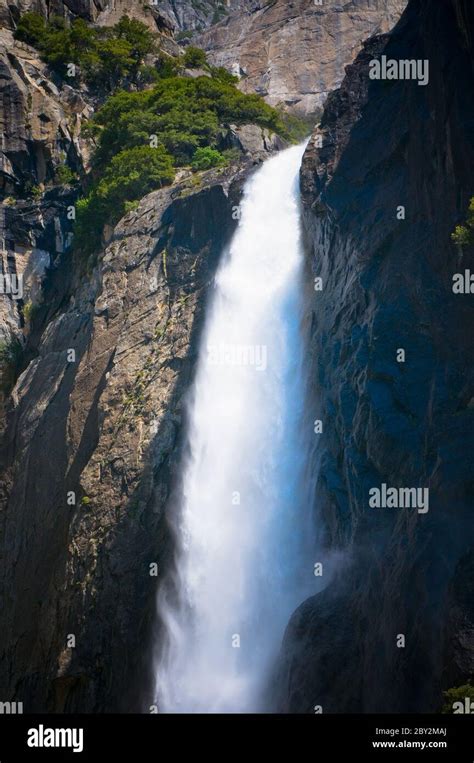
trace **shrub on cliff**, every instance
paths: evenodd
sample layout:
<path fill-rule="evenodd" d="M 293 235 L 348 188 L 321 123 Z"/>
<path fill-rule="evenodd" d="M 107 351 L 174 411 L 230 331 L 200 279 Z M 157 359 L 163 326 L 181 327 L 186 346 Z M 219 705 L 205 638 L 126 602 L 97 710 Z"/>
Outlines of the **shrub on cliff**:
<path fill-rule="evenodd" d="M 218 151 L 209 147 L 197 149 L 192 160 L 192 168 L 196 171 L 201 171 L 224 165 L 226 161 L 225 157 Z"/>
<path fill-rule="evenodd" d="M 197 47 L 193 46 L 186 47 L 186 50 L 183 59 L 183 63 L 186 68 L 205 68 L 207 65 L 207 59 L 205 51 Z"/>
<path fill-rule="evenodd" d="M 156 36 L 140 21 L 124 16 L 115 26 L 108 28 L 95 28 L 90 26 L 82 19 L 76 19 L 69 27 L 61 17 L 53 17 L 48 23 L 36 12 L 28 12 L 21 17 L 15 31 L 15 37 L 36 47 L 44 60 L 62 76 L 77 79 L 83 78 L 90 86 L 110 90 L 128 81 L 136 84 L 140 84 L 140 71 L 146 56 L 154 51 L 156 46 Z M 77 67 L 73 75 L 70 69 L 70 63 Z"/>
<path fill-rule="evenodd" d="M 41 15 L 35 12 L 27 12 L 21 16 L 14 33 L 15 39 L 26 43 L 35 47 L 40 51 L 47 35 L 47 28 L 45 20 Z"/>
<path fill-rule="evenodd" d="M 465 225 L 458 225 L 452 235 L 454 242 L 462 246 L 474 246 L 474 196 L 470 202 L 466 221 Z"/>
<path fill-rule="evenodd" d="M 147 146 L 141 146 L 123 150 L 113 158 L 101 179 L 93 185 L 87 197 L 79 201 L 76 206 L 75 248 L 88 255 L 99 247 L 104 223 L 115 224 L 131 206 L 131 202 L 136 201 L 148 193 L 171 183 L 175 177 L 172 158 L 161 145 L 154 149 Z"/>

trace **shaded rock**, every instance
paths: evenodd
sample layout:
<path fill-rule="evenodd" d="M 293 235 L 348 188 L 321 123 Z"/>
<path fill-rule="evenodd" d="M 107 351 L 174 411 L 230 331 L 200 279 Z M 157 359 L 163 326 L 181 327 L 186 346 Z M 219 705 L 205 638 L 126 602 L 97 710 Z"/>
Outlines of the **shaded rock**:
<path fill-rule="evenodd" d="M 464 219 L 472 191 L 474 105 L 466 96 L 474 86 L 473 48 L 474 14 L 471 5 L 455 0 L 434 5 L 426 0 L 413 0 L 392 34 L 368 40 L 339 89 L 330 95 L 319 127 L 307 150 L 301 173 L 304 224 L 309 263 L 314 277 L 322 277 L 323 291 L 313 291 L 310 302 L 312 377 L 315 411 L 326 427 L 319 441 L 319 467 L 315 501 L 318 522 L 325 528 L 325 546 L 337 549 L 350 566 L 321 595 L 305 603 L 289 624 L 281 657 L 279 706 L 307 713 L 315 703 L 335 712 L 436 712 L 442 707 L 442 690 L 469 678 L 473 654 L 470 567 L 474 540 L 471 454 L 473 447 L 473 412 L 469 405 L 474 393 L 472 333 L 473 325 L 472 295 L 453 295 L 453 274 L 471 266 L 472 250 L 460 250 L 450 241 L 455 225 Z M 394 59 L 428 58 L 431 79 L 425 88 L 412 81 L 370 81 L 369 60 L 382 54 Z M 416 509 L 370 508 L 369 489 L 382 485 L 429 488 L 429 512 L 421 515 Z M 405 363 L 397 362 L 397 349 L 405 349 Z M 396 646 L 399 635 L 406 637 L 405 649 Z M 406 219 L 396 214 L 403 205 Z"/>
<path fill-rule="evenodd" d="M 445 614 L 446 630 L 444 635 L 445 651 L 444 658 L 443 687 L 447 689 L 465 684 L 470 679 L 474 678 L 474 551 L 471 551 L 458 563 L 449 587 Z"/>
<path fill-rule="evenodd" d="M 255 125 L 245 125 L 239 126 L 231 125 L 229 140 L 231 146 L 239 149 L 245 154 L 253 156 L 253 158 L 262 160 L 268 157 L 269 153 L 283 149 L 286 145 L 279 136 L 265 128 Z"/>
<path fill-rule="evenodd" d="M 0 181 L 2 190 L 6 194 L 24 190 L 26 184 L 33 185 L 43 184 L 53 180 L 56 168 L 66 162 L 79 173 L 83 168 L 82 150 L 85 146 L 80 136 L 81 122 L 90 116 L 91 110 L 79 93 L 66 86 L 61 92 L 50 79 L 48 70 L 34 49 L 13 39 L 12 33 L 7 30 L 0 30 L 0 91 L 2 96 L 0 110 L 0 120 L 3 130 L 3 138 L 0 157 Z"/>

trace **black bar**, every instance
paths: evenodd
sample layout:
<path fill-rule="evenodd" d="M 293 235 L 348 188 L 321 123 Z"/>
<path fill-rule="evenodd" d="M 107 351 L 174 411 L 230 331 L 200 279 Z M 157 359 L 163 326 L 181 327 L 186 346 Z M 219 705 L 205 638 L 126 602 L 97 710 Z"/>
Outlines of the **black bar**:
<path fill-rule="evenodd" d="M 345 760 L 400 760 L 409 753 L 420 761 L 447 761 L 454 763 L 474 763 L 474 717 L 469 715 L 178 715 L 26 715 L 0 715 L 0 763 L 19 763 L 25 761 L 131 761 L 139 763 L 153 763 L 187 754 L 196 757 L 217 755 L 221 761 L 240 753 L 245 758 L 261 756 L 266 762 L 272 754 L 295 760 L 306 758 L 312 763 L 336 760 L 340 754 L 346 755 Z M 33 742 L 67 742 L 79 749 L 76 753 L 71 747 L 32 747 L 27 744 L 28 739 Z M 63 729 L 65 734 L 58 736 L 51 730 Z M 79 750 L 81 729 L 83 733 L 83 749 Z"/>

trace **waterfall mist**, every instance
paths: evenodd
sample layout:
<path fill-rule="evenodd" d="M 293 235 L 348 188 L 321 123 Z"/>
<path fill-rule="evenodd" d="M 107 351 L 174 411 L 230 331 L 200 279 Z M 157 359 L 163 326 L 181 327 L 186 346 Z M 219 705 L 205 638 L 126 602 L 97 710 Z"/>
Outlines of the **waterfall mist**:
<path fill-rule="evenodd" d="M 157 701 L 161 712 L 257 712 L 263 709 L 263 691 L 289 617 L 296 606 L 317 589 L 312 567 L 314 551 L 309 500 L 305 491 L 305 473 L 312 422 L 303 420 L 304 397 L 303 266 L 299 206 L 299 169 L 305 145 L 288 149 L 265 163 L 246 184 L 239 225 L 228 251 L 220 265 L 202 339 L 196 376 L 190 400 L 186 456 L 182 465 L 181 499 L 175 515 L 176 555 L 172 581 L 173 597 L 167 584 L 160 588 L 158 607 L 164 633 L 156 673 Z"/>

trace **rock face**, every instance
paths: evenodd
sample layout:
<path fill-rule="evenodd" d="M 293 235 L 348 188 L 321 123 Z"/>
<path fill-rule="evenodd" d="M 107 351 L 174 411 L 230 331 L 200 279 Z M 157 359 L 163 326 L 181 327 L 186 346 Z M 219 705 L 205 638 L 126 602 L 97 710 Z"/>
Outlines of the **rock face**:
<path fill-rule="evenodd" d="M 91 21 L 95 20 L 98 16 L 109 4 L 109 0 L 0 0 L 0 21 L 2 25 L 12 28 L 18 20 L 19 16 L 24 13 L 33 11 L 42 15 L 46 18 L 54 16 L 61 16 L 72 17 L 79 16 Z"/>
<path fill-rule="evenodd" d="M 25 368 L 14 389 L 1 454 L 1 544 L 8 558 L 2 583 L 2 652 L 0 666 L 1 699 L 23 701 L 25 711 L 128 711 L 141 709 L 151 662 L 148 646 L 157 581 L 152 564 L 161 571 L 167 552 L 167 533 L 162 514 L 173 480 L 179 452 L 185 397 L 192 377 L 206 297 L 220 254 L 235 225 L 233 209 L 239 202 L 243 179 L 252 168 L 251 160 L 242 167 L 207 172 L 199 184 L 191 174 L 170 188 L 150 194 L 118 224 L 101 259 L 91 272 L 65 254 L 50 274 L 26 349 Z"/>
<path fill-rule="evenodd" d="M 142 3 L 130 0 L 0 0 L 0 25 L 10 29 L 14 28 L 21 14 L 32 11 L 41 14 L 47 19 L 55 16 L 64 17 L 70 20 L 79 17 L 91 22 L 106 26 L 114 24 L 125 14 L 138 19 L 145 23 L 155 31 L 168 35 L 173 34 L 174 26 L 165 14 L 161 13 L 159 2 Z"/>
<path fill-rule="evenodd" d="M 54 257 L 67 249 L 72 223 L 66 216 L 66 207 L 74 203 L 76 195 L 71 188 L 55 188 L 57 169 L 66 165 L 80 177 L 88 163 L 88 146 L 81 136 L 81 125 L 91 112 L 91 108 L 81 93 L 66 85 L 56 86 L 47 68 L 33 48 L 15 41 L 11 31 L 0 28 L 0 122 L 2 137 L 0 152 L 0 273 L 4 276 L 23 279 L 22 294 L 17 298 L 5 295 L 0 298 L 0 345 L 9 347 L 22 346 L 24 323 L 19 307 L 24 303 L 34 302 L 41 298 L 41 283 L 46 267 L 52 264 Z M 0 406 L 4 392 L 3 380 L 0 384 Z M 4 376 L 3 363 L 0 358 L 0 378 Z"/>
<path fill-rule="evenodd" d="M 474 667 L 474 600 L 471 593 L 474 550 L 472 461 L 474 408 L 472 296 L 453 293 L 453 274 L 472 268 L 472 250 L 459 250 L 450 240 L 455 224 L 464 219 L 473 188 L 474 144 L 474 104 L 467 96 L 474 88 L 474 12 L 471 4 L 458 0 L 434 4 L 426 0 L 413 0 L 392 34 L 368 40 L 339 90 L 329 96 L 320 126 L 306 152 L 302 169 L 302 194 L 309 261 L 315 278 L 322 277 L 323 290 L 311 293 L 314 415 L 325 423 L 317 448 L 321 463 L 315 501 L 327 548 L 339 551 L 338 572 L 323 592 L 303 604 L 291 619 L 285 636 L 277 682 L 277 709 L 308 713 L 321 704 L 324 712 L 431 712 L 443 706 L 442 690 L 468 682 Z M 412 80 L 369 80 L 369 61 L 384 54 L 390 59 L 429 59 L 430 81 L 425 87 Z M 370 508 L 369 491 L 382 485 L 429 488 L 429 511 L 423 514 L 412 508 Z"/>
<path fill-rule="evenodd" d="M 233 14 L 197 38 L 196 43 L 207 50 L 209 58 L 215 65 L 223 66 L 242 76 L 241 87 L 245 92 L 258 92 L 273 106 L 281 105 L 303 116 L 313 115 L 320 110 L 329 91 L 338 86 L 344 75 L 344 67 L 353 60 L 363 41 L 371 35 L 391 30 L 406 5 L 406 0 L 353 0 L 346 2 L 327 0 L 318 3 L 313 0 L 275 0 L 269 3 L 262 0 L 257 8 Z"/>
<path fill-rule="evenodd" d="M 261 0 L 158 0 L 157 5 L 160 11 L 178 31 L 201 31 L 218 22 L 227 16 L 229 12 L 238 14 L 253 10 L 261 6 Z"/>
<path fill-rule="evenodd" d="M 45 64 L 40 60 L 36 51 L 28 45 L 14 40 L 11 32 L 0 28 L 0 89 L 2 96 L 0 107 L 0 121 L 3 137 L 0 158 L 0 184 L 5 194 L 25 191 L 25 184 L 38 185 L 53 181 L 56 169 L 66 162 L 79 173 L 83 170 L 83 152 L 86 148 L 80 137 L 81 123 L 91 115 L 92 111 L 78 91 L 63 84 L 60 89 L 55 85 Z"/>
<path fill-rule="evenodd" d="M 221 20 L 231 12 L 245 12 L 260 6 L 262 0 L 152 0 L 148 3 L 131 0 L 0 0 L 0 23 L 12 29 L 20 14 L 33 10 L 48 18 L 54 16 L 64 16 L 68 18 L 80 17 L 99 24 L 108 25 L 116 23 L 123 14 L 138 18 L 165 33 L 202 30 Z"/>
<path fill-rule="evenodd" d="M 230 125 L 230 130 L 229 143 L 231 147 L 236 148 L 244 154 L 255 159 L 265 160 L 272 151 L 277 151 L 286 147 L 281 138 L 267 129 L 259 127 L 258 125 Z"/>

